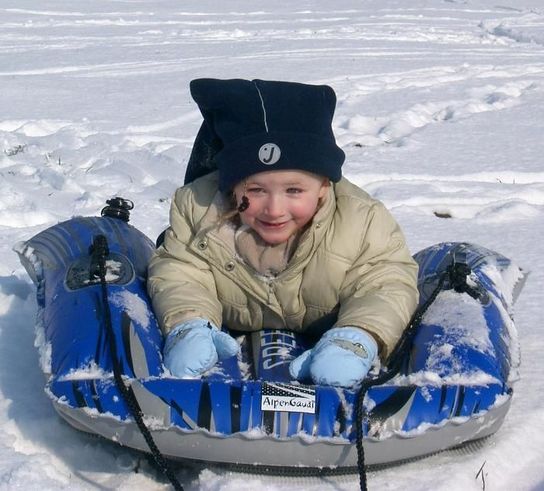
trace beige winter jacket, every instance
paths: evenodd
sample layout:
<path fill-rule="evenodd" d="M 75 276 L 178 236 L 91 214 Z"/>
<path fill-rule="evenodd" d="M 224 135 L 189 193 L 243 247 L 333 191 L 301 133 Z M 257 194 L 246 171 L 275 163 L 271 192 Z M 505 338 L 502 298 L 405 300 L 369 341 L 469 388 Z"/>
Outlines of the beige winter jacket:
<path fill-rule="evenodd" d="M 226 199 L 217 189 L 217 173 L 213 173 L 177 190 L 171 207 L 170 224 L 164 243 L 156 252 L 149 265 L 148 289 L 152 299 L 154 310 L 166 334 L 177 324 L 192 317 L 205 317 L 218 326 L 223 323 L 233 330 L 252 331 L 264 328 L 283 328 L 294 331 L 322 329 L 324 320 L 330 324 L 324 327 L 353 326 L 364 328 L 379 341 L 381 358 L 386 358 L 396 343 L 417 305 L 418 295 L 416 285 L 417 265 L 412 259 L 398 225 L 383 205 L 344 178 L 330 188 L 327 198 L 300 239 L 298 246 L 285 269 L 274 278 L 259 274 L 236 254 L 234 243 L 235 228 L 230 221 L 221 220 L 227 207 Z"/>

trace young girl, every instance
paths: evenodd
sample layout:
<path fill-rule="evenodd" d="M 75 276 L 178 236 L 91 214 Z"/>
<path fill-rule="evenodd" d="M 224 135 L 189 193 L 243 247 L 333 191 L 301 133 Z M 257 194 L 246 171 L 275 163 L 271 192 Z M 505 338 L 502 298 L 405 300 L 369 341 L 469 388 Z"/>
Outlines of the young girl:
<path fill-rule="evenodd" d="M 340 175 L 345 153 L 336 145 L 331 124 L 337 98 L 330 87 L 275 81 L 198 79 L 191 82 L 191 92 L 205 119 L 194 146 L 189 167 L 194 176 L 205 173 L 209 164 L 217 169 L 176 190 L 171 209 L 170 226 L 149 267 L 148 287 L 154 309 L 165 334 L 164 363 L 174 376 L 197 376 L 212 368 L 218 359 L 237 354 L 239 344 L 220 328 L 223 324 L 233 331 L 251 331 L 272 328 L 315 334 L 328 322 L 327 329 L 315 346 L 291 362 L 290 373 L 295 380 L 345 387 L 355 386 L 364 378 L 378 353 L 384 360 L 395 345 L 417 305 L 416 263 L 412 260 L 400 228 L 384 206 Z M 203 171 L 193 172 L 195 160 Z"/>

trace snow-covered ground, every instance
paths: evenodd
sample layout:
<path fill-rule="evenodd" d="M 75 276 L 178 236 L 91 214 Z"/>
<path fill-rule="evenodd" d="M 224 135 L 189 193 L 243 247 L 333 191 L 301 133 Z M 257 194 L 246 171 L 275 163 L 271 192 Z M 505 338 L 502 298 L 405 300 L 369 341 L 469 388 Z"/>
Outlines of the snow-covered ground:
<path fill-rule="evenodd" d="M 4 0 L 0 1 L 0 451 L 0 489 L 168 489 L 168 484 L 136 453 L 77 432 L 58 419 L 45 394 L 33 339 L 36 308 L 33 286 L 11 249 L 13 244 L 74 215 L 96 215 L 108 198 L 119 194 L 136 202 L 131 223 L 153 238 L 166 226 L 170 197 L 182 180 L 189 152 L 201 119 L 188 91 L 189 80 L 200 77 L 281 79 L 333 85 L 339 97 L 334 130 L 348 158 L 344 174 L 385 202 L 403 226 L 412 251 L 445 240 L 472 241 L 509 256 L 531 273 L 515 310 L 523 363 L 511 410 L 502 429 L 482 446 L 444 453 L 417 462 L 369 473 L 369 489 L 466 490 L 544 490 L 544 385 L 542 317 L 544 274 L 542 259 L 544 232 L 544 5 L 541 0 L 303 0 L 299 1 L 123 0 Z M 178 471 L 187 490 L 358 489 L 356 476 L 321 479 L 284 479 L 226 473 L 217 469 L 195 468 Z"/>

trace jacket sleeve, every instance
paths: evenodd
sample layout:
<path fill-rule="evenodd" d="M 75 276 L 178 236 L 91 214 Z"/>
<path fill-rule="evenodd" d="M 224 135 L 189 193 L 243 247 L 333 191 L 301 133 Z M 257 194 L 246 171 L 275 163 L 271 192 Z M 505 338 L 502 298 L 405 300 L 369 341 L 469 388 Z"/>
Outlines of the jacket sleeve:
<path fill-rule="evenodd" d="M 348 271 L 340 291 L 340 309 L 336 326 L 353 326 L 362 328 L 374 336 L 380 347 L 380 356 L 384 361 L 397 343 L 417 306 L 419 295 L 417 287 L 417 277 L 418 265 L 412 258 L 406 244 L 405 239 L 398 225 L 384 205 L 378 202 L 361 216 L 366 216 L 362 229 L 360 254 Z"/>
<path fill-rule="evenodd" d="M 153 308 L 163 332 L 167 334 L 174 326 L 186 320 L 197 317 L 204 317 L 220 327 L 222 318 L 222 308 L 217 296 L 215 281 L 209 264 L 192 251 L 190 246 L 195 237 L 195 225 L 193 220 L 192 189 L 188 186 L 177 189 L 170 211 L 170 226 L 166 232 L 163 245 L 156 250 L 149 264 L 147 286 L 152 302 Z"/>

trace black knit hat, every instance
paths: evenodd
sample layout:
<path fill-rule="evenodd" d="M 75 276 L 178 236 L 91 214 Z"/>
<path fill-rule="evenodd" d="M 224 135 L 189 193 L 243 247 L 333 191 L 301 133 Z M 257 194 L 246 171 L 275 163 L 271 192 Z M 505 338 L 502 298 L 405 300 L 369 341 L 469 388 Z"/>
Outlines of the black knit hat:
<path fill-rule="evenodd" d="M 212 159 L 219 170 L 219 186 L 222 191 L 229 191 L 239 182 L 248 176 L 262 171 L 297 169 L 325 176 L 335 182 L 341 179 L 341 167 L 345 158 L 344 153 L 336 144 L 331 125 L 337 98 L 332 88 L 325 85 L 319 86 L 288 82 L 234 79 L 230 80 L 198 79 L 190 83 L 191 94 L 201 110 L 204 119 L 190 162 L 195 159 L 195 153 L 202 157 L 204 147 L 207 159 Z"/>

